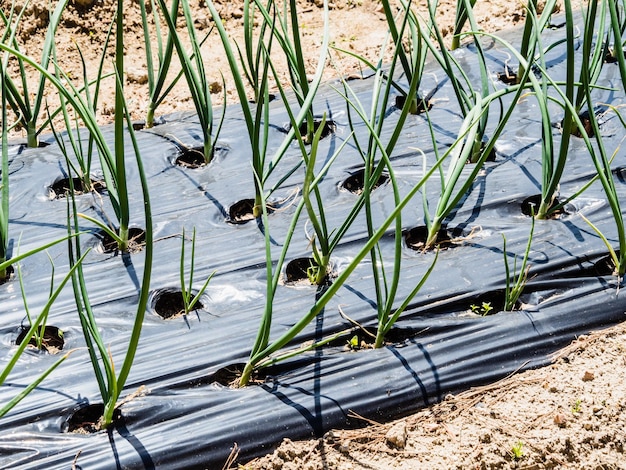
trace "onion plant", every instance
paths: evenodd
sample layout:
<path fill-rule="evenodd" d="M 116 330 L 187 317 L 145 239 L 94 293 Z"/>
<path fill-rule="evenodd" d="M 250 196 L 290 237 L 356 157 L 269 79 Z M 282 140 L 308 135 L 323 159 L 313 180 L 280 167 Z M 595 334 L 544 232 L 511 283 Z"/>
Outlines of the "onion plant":
<path fill-rule="evenodd" d="M 17 81 L 11 78 L 5 67 L 3 78 L 7 94 L 6 101 L 18 117 L 20 123 L 26 131 L 28 147 L 37 147 L 39 143 L 38 135 L 44 130 L 37 125 L 42 109 L 47 75 L 40 72 L 38 85 L 36 90 L 33 94 L 28 88 L 26 63 L 16 54 L 20 76 Z M 39 64 L 42 69 L 47 69 L 51 59 L 55 33 L 61 19 L 62 14 L 66 7 L 69 0 L 59 0 L 54 9 L 50 12 L 49 23 L 46 33 Z M 2 42 L 19 51 L 19 45 L 15 35 L 19 24 L 29 3 L 25 2 L 20 12 L 15 12 L 15 3 L 13 3 L 7 17 L 4 10 L 0 10 L 0 24 L 4 24 L 5 28 L 1 38 Z"/>
<path fill-rule="evenodd" d="M 45 324 L 50 310 L 53 304 L 77 268 L 82 262 L 86 254 L 77 259 L 75 265 L 70 269 L 56 289 L 51 289 L 50 295 L 41 312 L 34 321 L 31 320 L 29 328 L 24 337 L 9 361 L 4 367 L 0 373 L 0 387 L 4 382 L 17 364 L 22 354 L 28 346 L 30 341 Z M 65 361 L 74 350 L 67 352 L 58 359 L 43 372 L 39 377 L 29 384 L 18 394 L 6 403 L 0 404 L 0 418 L 7 413 L 29 394 L 59 366 Z M 6 269 L 7 262 L 0 264 L 0 268 Z M 24 298 L 25 306 L 27 300 Z"/>
<path fill-rule="evenodd" d="M 180 0 L 192 49 L 191 53 L 186 52 L 180 37 L 176 29 L 176 16 L 178 9 L 178 0 L 173 1 L 171 12 L 167 7 L 165 0 L 157 0 L 169 28 L 168 44 L 164 61 L 170 60 L 166 53 L 171 55 L 169 41 L 172 41 L 176 49 L 198 117 L 203 134 L 203 148 L 204 162 L 208 164 L 212 160 L 215 148 L 215 143 L 220 133 L 224 118 L 226 103 L 226 93 L 224 85 L 224 99 L 221 117 L 215 130 L 214 127 L 213 107 L 211 97 L 211 86 L 203 60 L 200 47 L 202 43 L 199 39 L 195 29 L 191 9 L 188 0 Z M 152 95 L 159 90 L 158 85 L 162 86 L 161 77 L 155 85 Z M 160 75 L 167 72 L 168 63 L 163 61 L 162 66 L 166 70 L 160 71 Z M 150 107 L 149 112 L 154 110 Z"/>
<path fill-rule="evenodd" d="M 344 80 L 344 98 L 348 104 L 348 118 L 353 131 L 353 112 L 366 125 L 368 132 L 367 143 L 361 143 L 354 132 L 354 144 L 364 161 L 364 179 L 363 190 L 355 208 L 364 206 L 365 210 L 368 238 L 374 237 L 376 233 L 373 214 L 374 208 L 371 199 L 371 192 L 375 189 L 384 169 L 386 170 L 392 189 L 396 207 L 402 203 L 390 159 L 403 128 L 408 113 L 412 111 L 421 77 L 416 74 L 412 75 L 399 118 L 394 124 L 388 142 L 384 143 L 381 140 L 385 126 L 388 102 L 393 84 L 391 80 L 383 80 L 382 61 L 379 61 L 372 91 L 372 102 L 369 112 L 365 110 L 358 97 Z M 402 226 L 401 213 L 398 213 L 394 222 L 393 271 L 390 277 L 385 269 L 382 251 L 378 243 L 374 245 L 370 251 L 371 265 L 376 295 L 377 317 L 377 330 L 374 347 L 378 348 L 383 346 L 385 337 L 427 280 L 436 263 L 438 254 L 422 278 L 402 302 L 396 307 L 397 292 L 400 281 L 402 253 Z M 401 46 L 394 50 L 390 68 L 393 70 L 396 64 L 404 55 Z"/>
<path fill-rule="evenodd" d="M 8 134 L 10 127 L 8 123 L 7 108 L 7 93 L 5 75 L 8 59 L 8 54 L 3 54 L 3 59 L 0 64 L 0 77 L 1 81 L 0 86 L 2 113 L 1 154 L 0 197 L 0 266 L 8 259 L 9 239 L 8 227 L 9 217 L 9 166 L 8 143 Z M 6 279 L 7 275 L 6 267 L 0 270 L 0 281 Z"/>
<path fill-rule="evenodd" d="M 153 15 L 157 48 L 158 71 L 155 76 L 155 68 L 153 60 L 152 37 L 151 39 L 148 17 L 145 0 L 140 0 L 139 4 L 141 12 L 144 37 L 144 45 L 146 54 L 146 58 L 149 98 L 149 102 L 145 120 L 145 128 L 153 128 L 155 111 L 176 83 L 181 74 L 177 75 L 176 79 L 166 86 L 166 81 L 172 60 L 174 48 L 173 34 L 169 33 L 165 44 L 164 45 L 158 10 L 155 0 L 149 0 Z M 172 0 L 169 10 L 165 9 L 163 14 L 170 16 L 171 22 L 175 24 L 178 15 L 179 5 L 179 0 Z"/>
<path fill-rule="evenodd" d="M 305 116 L 306 128 L 304 139 L 308 144 L 312 141 L 315 130 L 314 113 L 311 102 L 309 102 L 309 96 L 315 94 L 316 85 L 309 82 L 309 77 L 306 70 L 305 57 L 299 23 L 297 0 L 282 0 L 282 12 L 274 0 L 253 0 L 256 6 L 268 24 L 272 24 L 271 32 L 277 41 L 285 56 L 289 73 L 291 86 L 301 109 L 306 110 Z M 322 40 L 322 51 L 326 50 L 328 42 L 328 0 L 323 0 L 325 31 Z M 318 71 L 324 67 L 326 55 L 324 51 L 323 60 L 318 61 Z M 297 131 L 301 132 L 298 127 Z"/>
<path fill-rule="evenodd" d="M 255 65 L 253 69 L 248 65 L 246 73 L 242 74 L 238 64 L 238 55 L 234 52 L 221 19 L 212 1 L 208 0 L 207 5 L 214 20 L 227 57 L 244 117 L 251 146 L 253 175 L 255 187 L 255 200 L 253 214 L 255 218 L 261 217 L 267 198 L 299 167 L 299 163 L 289 170 L 267 192 L 265 188 L 267 181 L 280 162 L 300 126 L 310 113 L 313 100 L 321 81 L 328 48 L 328 8 L 325 1 L 324 16 L 324 32 L 317 69 L 312 81 L 307 84 L 307 92 L 296 116 L 292 127 L 277 150 L 271 158 L 267 154 L 269 131 L 269 89 L 268 78 L 273 66 L 270 56 L 273 38 L 283 36 L 270 34 L 266 44 L 260 36 L 256 52 L 252 54 L 253 49 L 249 47 L 251 36 L 247 32 L 246 55 Z M 255 100 L 252 104 L 248 99 L 243 77 L 251 71 L 255 74 L 251 77 L 261 77 L 251 81 L 256 87 L 254 93 Z M 267 27 L 275 30 L 274 21 L 267 9 L 255 1 L 253 6 L 263 12 L 263 21 L 268 23 Z M 244 7 L 245 14 L 250 15 L 253 7 L 249 0 L 245 0 Z M 261 27 L 261 34 L 266 30 Z"/>
<path fill-rule="evenodd" d="M 444 160 L 443 157 L 431 168 L 403 199 L 399 200 L 395 208 L 385 221 L 371 235 L 362 249 L 345 269 L 341 271 L 333 282 L 318 292 L 315 303 L 303 317 L 285 333 L 274 341 L 270 341 L 272 318 L 272 304 L 286 252 L 298 219 L 306 203 L 304 198 L 297 206 L 280 255 L 277 261 L 273 262 L 271 256 L 267 211 L 263 213 L 265 227 L 268 288 L 266 295 L 266 305 L 257 336 L 239 382 L 240 387 L 247 385 L 254 370 L 271 364 L 309 349 L 301 349 L 296 352 L 277 354 L 279 350 L 295 338 L 325 307 L 365 257 L 374 249 L 391 224 L 397 222 L 402 209 L 407 205 Z M 390 154 L 397 142 L 405 119 L 409 112 L 410 103 L 417 90 L 418 77 L 414 77 L 398 122 L 387 144 L 383 146 L 378 137 L 382 129 L 369 126 L 371 137 L 371 148 L 381 149 L 384 155 Z M 334 232 L 330 243 L 337 243 L 360 212 L 366 200 L 365 190 L 358 198 L 350 212 L 342 224 L 340 229 Z M 390 163 L 384 157 L 379 164 L 366 164 L 366 168 L 372 168 L 371 174 L 366 171 L 365 187 L 373 188 L 380 177 L 384 168 Z M 358 103 L 358 99 L 344 80 L 345 98 L 351 98 L 348 102 L 364 122 L 368 123 L 368 115 Z M 373 108 L 372 119 L 376 120 L 377 112 L 384 116 L 391 83 L 387 80 L 384 104 Z M 325 172 L 323 168 L 310 185 L 309 192 L 315 194 L 315 186 Z M 383 81 L 382 69 L 379 69 L 377 76 L 379 84 Z M 388 320 L 397 320 L 395 313 Z M 391 327 L 386 321 L 383 326 Z M 368 152 L 371 157 L 376 152 Z"/>
<path fill-rule="evenodd" d="M 529 270 L 528 261 L 531 248 L 535 224 L 535 219 L 533 215 L 532 219 L 530 232 L 519 272 L 517 270 L 517 258 L 515 258 L 512 271 L 512 276 L 506 248 L 506 236 L 502 233 L 503 243 L 503 251 L 505 270 L 505 294 L 504 311 L 511 311 L 515 308 L 520 296 L 525 288 L 527 282 Z"/>
<path fill-rule="evenodd" d="M 93 133 L 88 134 L 86 145 L 81 137 L 80 129 L 81 125 L 80 116 L 75 111 L 71 117 L 68 107 L 68 102 L 63 94 L 59 94 L 60 107 L 57 111 L 61 111 L 71 149 L 75 158 L 75 162 L 69 158 L 70 153 L 65 141 L 53 125 L 53 117 L 57 112 L 51 113 L 48 109 L 48 121 L 53 132 L 55 139 L 66 159 L 67 164 L 71 166 L 72 170 L 80 179 L 82 183 L 81 191 L 89 191 L 93 189 L 91 177 L 92 162 L 96 151 L 96 144 Z M 76 45 L 81 62 L 83 86 L 74 90 L 83 97 L 85 106 L 91 110 L 92 116 L 96 116 L 100 92 L 100 87 L 103 80 L 112 75 L 104 73 L 104 65 L 108 47 L 113 30 L 114 22 L 112 21 L 110 25 L 103 44 L 101 57 L 93 80 L 89 79 L 86 63 L 81 49 Z M 64 76 L 63 72 L 57 65 L 56 50 L 54 46 L 52 50 L 54 62 L 58 76 Z M 92 84 L 94 88 L 92 92 L 91 88 Z"/>
<path fill-rule="evenodd" d="M 191 242 L 191 258 L 188 282 L 186 282 L 185 271 L 185 232 L 183 227 L 180 263 L 180 273 L 181 293 L 184 309 L 183 313 L 187 315 L 192 311 L 206 290 L 208 285 L 215 273 L 214 271 L 206 280 L 202 286 L 194 296 L 192 289 L 194 276 L 195 260 L 195 251 L 196 231 L 194 226 Z"/>
<path fill-rule="evenodd" d="M 142 191 L 145 227 L 145 243 L 142 281 L 137 303 L 134 323 L 121 366 L 117 370 L 114 359 L 100 333 L 95 315 L 89 297 L 85 276 L 81 265 L 76 261 L 85 256 L 81 252 L 80 240 L 78 236 L 68 243 L 68 249 L 70 264 L 75 270 L 72 275 L 72 281 L 76 306 L 93 369 L 104 405 L 104 410 L 99 422 L 100 428 L 105 429 L 112 423 L 113 416 L 136 355 L 148 300 L 153 258 L 153 236 L 151 207 L 147 182 L 139 150 L 125 101 L 122 96 L 121 105 L 122 114 L 126 119 L 138 169 Z M 79 216 L 77 212 L 75 199 L 71 190 L 72 197 L 68 198 L 68 234 L 73 235 L 79 234 Z M 70 173 L 70 184 L 72 186 L 71 169 L 67 169 Z"/>

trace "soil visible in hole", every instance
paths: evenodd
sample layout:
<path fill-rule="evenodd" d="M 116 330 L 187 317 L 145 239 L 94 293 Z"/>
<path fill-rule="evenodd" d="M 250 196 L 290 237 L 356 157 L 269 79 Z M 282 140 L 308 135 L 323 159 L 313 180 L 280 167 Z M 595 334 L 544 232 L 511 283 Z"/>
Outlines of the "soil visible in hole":
<path fill-rule="evenodd" d="M 611 255 L 607 255 L 602 258 L 593 264 L 593 274 L 600 276 L 612 276 L 616 275 L 616 266 Z M 614 250 L 616 251 L 616 255 L 619 259 L 620 254 L 619 250 Z"/>
<path fill-rule="evenodd" d="M 285 282 L 288 284 L 311 284 L 309 276 L 309 270 L 313 269 L 318 266 L 314 259 L 309 257 L 301 257 L 290 261 L 286 266 L 285 271 Z M 329 285 L 331 282 L 331 275 L 327 272 L 321 285 Z"/>
<path fill-rule="evenodd" d="M 10 265 L 6 268 L 5 272 L 5 276 L 2 278 L 0 278 L 0 285 L 1 285 L 9 281 L 11 278 L 14 272 L 14 269 L 12 265 Z"/>
<path fill-rule="evenodd" d="M 74 194 L 77 195 L 84 194 L 95 190 L 98 193 L 103 193 L 106 189 L 104 181 L 91 179 L 91 187 L 85 188 L 84 182 L 81 178 L 75 177 L 71 179 L 74 190 Z M 62 178 L 55 181 L 49 188 L 51 198 L 55 199 L 59 199 L 67 197 L 71 193 L 70 178 Z"/>
<path fill-rule="evenodd" d="M 182 167 L 194 169 L 202 167 L 208 164 L 205 159 L 203 151 L 205 149 L 201 146 L 197 147 L 193 147 L 187 148 L 182 150 L 180 155 L 175 159 L 175 164 Z M 213 150 L 210 161 L 213 157 L 216 152 Z"/>
<path fill-rule="evenodd" d="M 326 120 L 321 134 L 320 139 L 323 139 L 334 133 L 336 129 L 336 123 L 332 120 Z M 301 124 L 299 128 L 299 132 L 301 136 L 306 139 L 308 127 L 307 128 L 307 123 L 306 121 Z M 317 117 L 314 120 L 314 132 L 316 133 L 322 123 L 322 119 Z"/>
<path fill-rule="evenodd" d="M 404 232 L 404 237 L 407 247 L 416 251 L 424 251 L 426 242 L 428 237 L 428 230 L 426 226 L 418 226 Z M 435 248 L 444 249 L 450 248 L 455 245 L 454 240 L 462 235 L 462 231 L 458 230 L 450 230 L 443 228 L 438 231 L 437 240 L 434 247 L 431 247 L 426 250 L 431 250 Z"/>
<path fill-rule="evenodd" d="M 129 234 L 128 253 L 137 253 L 143 249 L 145 242 L 145 230 L 138 228 L 129 228 Z M 101 231 L 100 235 L 102 239 L 102 249 L 104 253 L 110 254 L 119 252 L 119 247 L 117 242 L 107 233 Z"/>
<path fill-rule="evenodd" d="M 495 148 L 492 148 L 489 153 L 485 160 L 487 162 L 495 162 L 496 160 L 496 153 Z M 484 141 L 481 145 L 481 155 L 483 153 L 486 146 L 486 144 Z M 474 164 L 474 162 L 471 162 L 471 156 L 467 160 L 466 164 Z"/>
<path fill-rule="evenodd" d="M 221 368 L 208 377 L 211 383 L 217 383 L 229 387 L 236 387 L 245 367 L 245 363 L 237 363 Z M 267 369 L 261 369 L 258 371 L 254 371 L 250 380 L 250 384 L 260 383 L 264 383 L 267 376 Z"/>
<path fill-rule="evenodd" d="M 53 354 L 57 353 L 63 349 L 64 343 L 64 335 L 62 330 L 54 326 L 46 325 L 44 329 L 44 333 L 40 350 Z M 16 344 L 19 345 L 24 341 L 29 328 L 21 327 L 21 330 L 16 339 Z M 37 339 L 34 334 L 30 339 L 28 344 L 36 348 L 37 348 Z M 38 328 L 37 335 L 40 331 Z"/>
<path fill-rule="evenodd" d="M 355 172 L 351 174 L 348 178 L 341 183 L 340 188 L 341 188 L 350 192 L 358 195 L 363 192 L 364 187 L 365 169 L 360 169 Z M 382 173 L 374 185 L 372 189 L 373 190 L 387 183 L 389 179 L 388 175 Z"/>
<path fill-rule="evenodd" d="M 510 68 L 509 64 L 505 64 L 502 72 L 497 72 L 497 78 L 503 83 L 509 85 L 513 85 L 517 83 L 517 72 Z"/>
<path fill-rule="evenodd" d="M 528 197 L 521 202 L 521 210 L 523 214 L 530 217 L 534 215 L 538 212 L 541 202 L 541 195 L 539 194 Z M 557 219 L 561 216 L 567 213 L 564 208 L 560 208 L 552 212 L 549 213 L 548 219 Z M 556 208 L 560 203 L 558 199 L 559 198 L 555 198 L 550 206 L 550 210 Z"/>
<path fill-rule="evenodd" d="M 244 224 L 255 219 L 253 212 L 255 201 L 254 199 L 243 199 L 236 202 L 230 206 L 228 222 L 237 225 Z M 266 207 L 268 214 L 274 211 L 274 207 L 268 203 Z"/>
<path fill-rule="evenodd" d="M 588 111 L 584 111 L 578 115 L 579 118 L 583 126 L 584 131 L 587 137 L 591 138 L 595 136 L 595 134 L 591 123 L 590 116 Z M 583 138 L 583 134 L 580 128 L 572 121 L 571 135 L 579 138 Z M 561 122 L 561 127 L 563 127 L 563 122 Z"/>
<path fill-rule="evenodd" d="M 104 412 L 104 404 L 90 404 L 75 411 L 68 419 L 66 432 L 70 433 L 85 434 L 90 434 L 95 433 L 101 430 L 100 419 Z M 114 426 L 116 421 L 119 421 L 122 417 L 121 411 L 119 409 L 115 409 L 113 415 L 113 422 L 112 426 Z"/>
<path fill-rule="evenodd" d="M 616 56 L 610 51 L 606 53 L 606 54 L 604 57 L 604 63 L 611 64 L 619 63 L 618 62 L 618 60 Z M 626 50 L 623 51 L 626 53 Z"/>
<path fill-rule="evenodd" d="M 409 110 L 409 113 L 416 115 L 423 113 L 423 112 L 432 108 L 432 104 L 430 102 L 426 102 L 423 98 L 418 96 Z M 395 97 L 395 107 L 400 110 L 404 107 L 406 100 L 406 96 L 400 95 Z"/>
<path fill-rule="evenodd" d="M 163 290 L 155 296 L 153 307 L 154 311 L 161 317 L 164 319 L 169 319 L 184 315 L 185 307 L 182 291 L 170 290 Z M 200 300 L 194 306 L 193 311 L 203 309 L 204 307 Z"/>
<path fill-rule="evenodd" d="M 267 103 L 273 102 L 276 98 L 276 95 L 272 93 L 269 93 L 268 96 Z M 249 103 L 254 104 L 257 102 L 253 99 L 250 100 L 248 100 Z"/>

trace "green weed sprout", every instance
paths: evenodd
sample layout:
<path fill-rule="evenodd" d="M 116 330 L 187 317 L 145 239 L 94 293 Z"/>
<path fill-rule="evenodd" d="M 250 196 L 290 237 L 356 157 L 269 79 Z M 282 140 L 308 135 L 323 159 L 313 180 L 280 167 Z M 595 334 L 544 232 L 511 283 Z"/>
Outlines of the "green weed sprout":
<path fill-rule="evenodd" d="M 520 460 L 525 456 L 523 448 L 524 445 L 522 441 L 517 441 L 512 447 L 510 451 L 510 453 L 511 457 L 515 460 Z"/>
<path fill-rule="evenodd" d="M 220 133 L 223 122 L 226 105 L 226 93 L 224 84 L 224 100 L 221 117 L 214 134 L 214 119 L 211 95 L 211 86 L 204 64 L 200 47 L 202 43 L 197 36 L 190 6 L 188 0 L 181 0 L 188 36 L 191 44 L 192 52 L 186 53 L 181 38 L 176 29 L 176 16 L 178 9 L 172 10 L 178 5 L 173 5 L 170 13 L 164 0 L 157 0 L 169 28 L 168 45 L 171 39 L 176 49 L 187 83 L 203 133 L 203 149 L 204 161 L 206 165 L 212 160 L 215 148 L 215 143 Z M 166 54 L 164 60 L 168 59 Z"/>
<path fill-rule="evenodd" d="M 184 309 L 184 314 L 187 315 L 193 310 L 208 286 L 208 285 L 215 273 L 216 272 L 211 273 L 197 293 L 194 295 L 191 289 L 193 284 L 195 261 L 195 251 L 196 231 L 194 226 L 191 243 L 191 258 L 188 282 L 186 282 L 185 277 L 185 232 L 183 227 L 181 248 L 180 269 L 180 274 L 181 292 Z"/>
<path fill-rule="evenodd" d="M 32 337 L 37 335 L 38 330 L 42 329 L 48 317 L 49 312 L 54 302 L 57 298 L 66 284 L 72 276 L 77 268 L 82 262 L 87 253 L 75 261 L 76 263 L 65 276 L 57 288 L 51 291 L 48 299 L 41 312 L 34 321 L 31 321 L 30 326 L 22 341 L 17 347 L 15 352 L 0 374 L 0 386 L 4 383 L 7 378 L 16 365 L 19 359 L 29 344 Z M 21 392 L 8 402 L 4 404 L 0 404 L 0 417 L 5 415 L 31 392 L 60 365 L 65 361 L 74 350 L 71 350 L 66 353 L 45 370 L 40 376 L 21 391 Z M 0 268 L 4 269 L 8 266 L 8 262 L 0 263 Z M 32 252 L 22 255 L 20 258 L 28 257 Z M 24 298 L 25 306 L 27 300 Z"/>
<path fill-rule="evenodd" d="M 9 76 L 5 66 L 2 75 L 7 94 L 6 101 L 18 117 L 20 124 L 25 128 L 27 136 L 27 147 L 38 147 L 39 143 L 38 137 L 43 129 L 37 127 L 40 113 L 42 108 L 47 75 L 40 72 L 39 84 L 34 94 L 30 93 L 27 83 L 27 73 L 25 67 L 25 62 L 20 56 L 13 54 L 17 57 L 20 74 L 19 85 Z M 52 50 L 54 46 L 54 37 L 56 29 L 61 19 L 62 14 L 69 0 L 60 0 L 50 13 L 49 22 L 42 50 L 41 58 L 38 64 L 41 69 L 48 69 L 52 56 Z M 19 12 L 15 13 L 15 3 L 12 4 L 8 18 L 5 14 L 4 10 L 0 11 L 0 24 L 4 23 L 5 29 L 0 41 L 19 52 L 19 46 L 14 34 L 28 5 L 27 1 Z"/>
<path fill-rule="evenodd" d="M 503 251 L 505 270 L 505 294 L 504 311 L 512 311 L 515 307 L 526 285 L 530 268 L 528 262 L 534 232 L 535 220 L 534 215 L 531 219 L 531 227 L 523 259 L 520 268 L 519 273 L 517 273 L 517 258 L 515 258 L 513 269 L 514 282 L 511 284 L 511 273 L 506 246 L 506 237 L 502 233 L 503 243 Z"/>
<path fill-rule="evenodd" d="M 493 305 L 492 307 L 491 302 L 483 302 L 479 305 L 475 304 L 471 304 L 470 306 L 470 310 L 474 313 L 478 315 L 484 316 L 489 315 L 489 314 L 493 309 Z"/>

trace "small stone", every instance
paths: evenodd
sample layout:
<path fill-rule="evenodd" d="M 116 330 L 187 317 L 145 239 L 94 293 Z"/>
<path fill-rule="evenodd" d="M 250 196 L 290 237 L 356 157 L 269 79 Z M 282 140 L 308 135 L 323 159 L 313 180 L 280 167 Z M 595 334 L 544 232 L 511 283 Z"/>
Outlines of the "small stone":
<path fill-rule="evenodd" d="M 594 430 L 593 429 L 593 423 L 589 422 L 585 422 L 583 425 L 583 428 L 588 431 Z"/>
<path fill-rule="evenodd" d="M 138 70 L 128 69 L 126 72 L 126 76 L 129 82 L 135 83 L 141 85 L 148 83 L 148 75 L 146 71 L 142 70 Z"/>
<path fill-rule="evenodd" d="M 209 90 L 211 94 L 215 94 L 219 93 L 223 91 L 223 88 L 222 83 L 221 83 L 217 81 L 214 81 L 209 84 Z"/>
<path fill-rule="evenodd" d="M 596 405 L 592 407 L 592 410 L 594 415 L 598 416 L 602 416 L 604 409 L 602 406 Z"/>
<path fill-rule="evenodd" d="M 554 417 L 554 423 L 560 427 L 565 427 L 567 423 L 567 418 L 565 414 L 563 413 L 557 413 Z"/>
<path fill-rule="evenodd" d="M 585 371 L 582 380 L 585 381 L 585 382 L 594 380 L 595 376 L 593 372 L 589 371 Z"/>
<path fill-rule="evenodd" d="M 439 424 L 435 423 L 425 423 L 423 427 L 425 431 L 433 433 L 431 432 L 433 432 L 437 431 L 439 428 Z"/>
<path fill-rule="evenodd" d="M 400 449 L 404 449 L 406 445 L 407 433 L 407 427 L 405 421 L 400 421 L 393 426 L 386 434 L 385 438 L 390 446 Z"/>
<path fill-rule="evenodd" d="M 339 446 L 339 451 L 342 453 L 349 453 L 350 449 L 351 441 L 347 439 L 343 441 L 342 441 L 340 445 Z"/>

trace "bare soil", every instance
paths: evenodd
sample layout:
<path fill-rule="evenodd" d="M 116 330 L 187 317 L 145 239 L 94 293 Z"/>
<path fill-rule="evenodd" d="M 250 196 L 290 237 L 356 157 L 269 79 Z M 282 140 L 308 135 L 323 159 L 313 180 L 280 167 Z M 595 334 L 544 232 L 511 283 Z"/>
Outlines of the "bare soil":
<path fill-rule="evenodd" d="M 334 430 L 319 439 L 296 442 L 287 439 L 271 454 L 241 466 L 248 469 L 412 469 L 420 468 L 539 469 L 549 468 L 626 469 L 626 380 L 626 325 L 578 338 L 547 367 L 517 374 L 497 383 L 448 397 L 441 403 L 391 423 L 372 423 L 360 430 Z M 70 78 L 81 80 L 82 70 L 78 49 L 82 51 L 91 79 L 103 53 L 102 45 L 115 11 L 115 0 L 72 0 L 55 35 L 59 62 Z M 372 60 L 378 59 L 386 33 L 384 14 L 376 0 L 331 0 L 330 32 L 333 45 Z M 126 61 L 125 94 L 135 120 L 143 119 L 147 105 L 147 73 L 142 25 L 138 3 L 127 0 L 125 9 Z M 31 0 L 18 30 L 21 49 L 37 59 L 40 55 L 48 21 L 47 0 Z M 477 2 L 476 11 L 481 27 L 489 31 L 511 29 L 524 19 L 524 11 L 521 2 L 493 0 L 488 2 Z M 236 100 L 228 67 L 219 42 L 210 38 L 203 49 L 210 80 L 215 83 L 214 104 L 223 101 L 222 74 L 225 78 L 226 99 L 231 103 Z M 309 39 L 307 57 L 311 73 L 315 70 L 322 22 L 320 0 L 299 0 L 301 27 L 305 37 Z M 236 41 L 242 39 L 242 1 L 221 0 L 217 3 L 228 31 Z M 194 110 L 185 82 L 181 80 L 158 109 L 158 115 Z M 341 74 L 348 75 L 360 69 L 359 61 L 345 54 L 333 52 L 326 71 L 328 78 Z M 112 122 L 114 80 L 105 79 L 97 115 L 102 124 Z M 201 36 L 210 32 L 212 21 L 203 0 L 192 0 L 195 25 Z M 449 35 L 454 21 L 456 1 L 442 0 L 438 8 L 439 21 L 443 31 Z M 112 71 L 113 51 L 104 51 L 106 71 Z M 10 8 L 9 0 L 0 0 L 0 6 L 6 14 Z M 34 90 L 38 75 L 33 73 L 29 79 L 30 89 Z M 53 89 L 46 95 L 51 107 L 56 103 Z M 156 45 L 155 29 L 151 23 L 151 42 Z M 24 137 L 22 129 L 13 132 L 13 138 Z M 26 0 L 15 0 L 16 7 L 21 8 Z"/>

